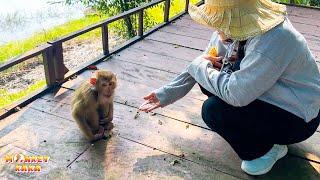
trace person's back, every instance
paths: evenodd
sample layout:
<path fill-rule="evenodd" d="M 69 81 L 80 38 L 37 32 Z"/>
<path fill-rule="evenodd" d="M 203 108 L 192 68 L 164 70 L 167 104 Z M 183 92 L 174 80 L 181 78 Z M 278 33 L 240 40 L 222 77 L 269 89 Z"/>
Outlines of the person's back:
<path fill-rule="evenodd" d="M 279 68 L 274 71 L 282 70 L 283 71 L 277 82 L 271 88 L 258 98 L 259 99 L 277 106 L 289 111 L 302 118 L 307 122 L 316 117 L 318 114 L 320 106 L 320 74 L 314 58 L 309 49 L 306 41 L 302 34 L 297 31 L 287 18 L 283 23 L 264 34 L 256 37 L 248 41 L 248 45 L 246 51 L 254 50 L 256 52 L 260 52 L 264 55 L 269 57 Z"/>

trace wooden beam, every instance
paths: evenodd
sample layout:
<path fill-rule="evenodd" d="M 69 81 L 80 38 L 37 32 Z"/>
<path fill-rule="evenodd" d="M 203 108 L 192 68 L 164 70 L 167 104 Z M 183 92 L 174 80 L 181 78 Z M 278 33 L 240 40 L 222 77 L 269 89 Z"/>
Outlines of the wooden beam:
<path fill-rule="evenodd" d="M 164 22 L 168 22 L 169 21 L 170 7 L 170 0 L 166 0 L 165 2 L 164 17 Z"/>
<path fill-rule="evenodd" d="M 185 7 L 185 11 L 187 14 L 189 5 L 189 0 L 186 0 Z"/>
<path fill-rule="evenodd" d="M 0 65 L 0 72 L 5 70 L 11 67 L 24 61 L 39 55 L 44 51 L 51 45 L 49 44 L 46 44 L 42 45 L 21 55 L 17 57 L 12 58 L 7 61 L 4 63 Z"/>
<path fill-rule="evenodd" d="M 63 60 L 63 51 L 62 42 L 58 43 L 53 44 L 53 52 L 54 66 L 56 81 L 62 81 L 64 78 L 65 70 L 65 66 Z"/>
<path fill-rule="evenodd" d="M 53 46 L 50 45 L 42 54 L 43 60 L 44 69 L 45 75 L 47 86 L 51 87 L 52 86 L 56 83 L 55 71 L 54 67 L 53 50 Z"/>
<path fill-rule="evenodd" d="M 139 10 L 138 16 L 139 20 L 138 18 L 138 36 L 141 36 L 139 37 L 143 36 L 143 27 L 144 29 L 143 24 L 143 15 L 144 11 L 142 9 L 140 12 Z"/>
<path fill-rule="evenodd" d="M 102 24 L 102 37 L 103 53 L 104 55 L 108 55 L 109 53 L 109 46 L 108 31 L 108 24 L 104 24 L 103 26 Z"/>

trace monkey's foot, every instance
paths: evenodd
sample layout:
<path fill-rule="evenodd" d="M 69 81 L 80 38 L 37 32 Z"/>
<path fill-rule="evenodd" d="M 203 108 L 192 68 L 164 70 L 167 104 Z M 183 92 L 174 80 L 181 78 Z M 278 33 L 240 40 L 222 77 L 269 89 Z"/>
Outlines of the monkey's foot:
<path fill-rule="evenodd" d="M 111 131 L 108 131 L 108 133 L 107 131 L 102 139 L 105 140 L 106 140 L 110 139 L 113 134 Z"/>
<path fill-rule="evenodd" d="M 111 122 L 107 122 L 109 123 L 100 124 L 104 129 L 105 131 L 109 131 L 113 129 L 114 127 L 113 123 Z"/>
<path fill-rule="evenodd" d="M 94 140 L 92 141 L 96 141 L 102 139 L 104 136 L 105 131 L 103 127 L 101 126 L 100 125 L 99 131 L 95 134 L 94 135 Z"/>

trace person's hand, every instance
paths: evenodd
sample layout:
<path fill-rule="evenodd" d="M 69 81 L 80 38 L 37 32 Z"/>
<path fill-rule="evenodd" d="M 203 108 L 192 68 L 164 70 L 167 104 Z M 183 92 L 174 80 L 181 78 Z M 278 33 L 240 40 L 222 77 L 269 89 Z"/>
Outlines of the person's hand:
<path fill-rule="evenodd" d="M 210 61 L 213 65 L 214 69 L 219 70 L 221 69 L 222 65 L 222 57 L 215 57 L 207 55 L 204 55 L 203 58 Z"/>
<path fill-rule="evenodd" d="M 155 93 L 153 92 L 148 95 L 144 97 L 145 102 L 139 107 L 139 110 L 146 112 L 149 112 L 160 107 L 161 107 L 159 99 L 157 98 Z"/>

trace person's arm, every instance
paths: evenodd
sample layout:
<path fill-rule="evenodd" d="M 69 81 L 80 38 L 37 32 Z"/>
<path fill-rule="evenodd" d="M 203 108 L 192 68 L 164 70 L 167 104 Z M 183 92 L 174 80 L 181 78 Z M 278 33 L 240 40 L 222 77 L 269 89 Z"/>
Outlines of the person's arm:
<path fill-rule="evenodd" d="M 185 70 L 181 73 L 174 79 L 168 84 L 154 91 L 156 95 L 160 102 L 162 108 L 163 107 L 173 103 L 183 97 L 192 89 L 196 82 L 194 78 Z M 207 54 L 212 46 L 216 46 L 218 36 L 217 32 L 214 32 L 206 49 L 202 54 L 202 55 Z"/>
<path fill-rule="evenodd" d="M 185 70 L 180 74 L 168 84 L 163 86 L 160 88 L 153 91 L 156 95 L 160 102 L 162 108 L 163 107 L 169 105 L 183 97 L 192 89 L 196 82 L 192 76 Z"/>
<path fill-rule="evenodd" d="M 231 74 L 224 72 L 220 72 L 214 69 L 211 63 L 203 58 L 199 57 L 190 64 L 187 69 L 188 72 L 199 84 L 212 93 L 216 95 L 229 104 L 236 106 L 245 106 L 256 99 L 273 86 L 273 85 L 279 78 L 287 66 L 283 64 L 279 64 L 281 61 L 278 59 L 272 59 L 265 55 L 260 52 L 252 51 L 247 52 L 245 57 L 242 61 L 240 70 L 235 72 Z M 282 57 L 279 53 L 280 58 Z"/>

